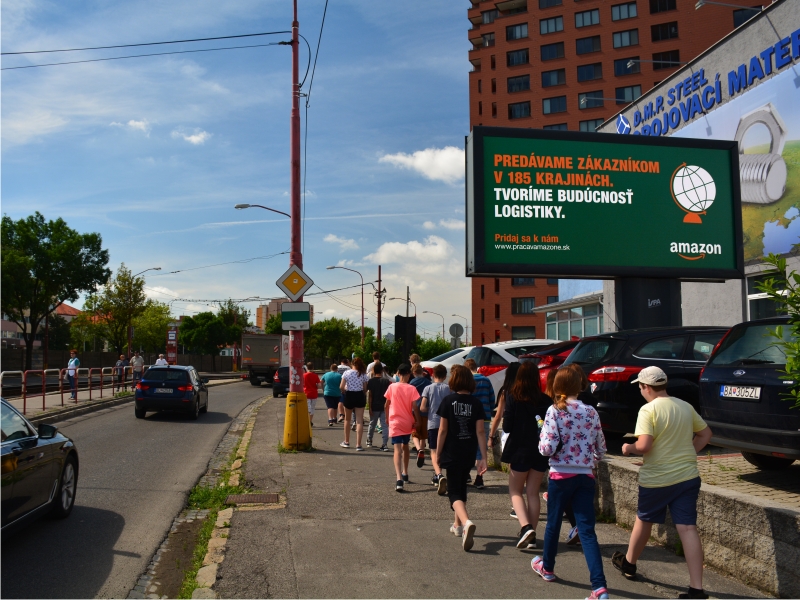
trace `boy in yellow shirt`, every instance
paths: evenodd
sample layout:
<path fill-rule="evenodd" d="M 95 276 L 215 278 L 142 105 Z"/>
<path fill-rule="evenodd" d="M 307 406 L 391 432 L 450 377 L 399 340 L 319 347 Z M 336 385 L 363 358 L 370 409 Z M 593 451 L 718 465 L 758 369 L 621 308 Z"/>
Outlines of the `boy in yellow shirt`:
<path fill-rule="evenodd" d="M 703 549 L 697 530 L 697 504 L 701 483 L 697 466 L 697 453 L 706 446 L 712 435 L 712 431 L 689 403 L 666 394 L 667 376 L 659 367 L 649 366 L 642 370 L 632 383 L 638 383 L 647 404 L 640 409 L 634 434 L 638 438 L 635 444 L 623 444 L 622 449 L 623 455 L 638 454 L 643 455 L 643 465 L 639 472 L 639 491 L 637 517 L 631 536 L 627 553 L 615 552 L 611 562 L 628 579 L 635 578 L 637 561 L 649 539 L 653 523 L 664 524 L 668 507 L 681 540 L 689 572 L 690 580 L 688 593 L 680 594 L 678 598 L 703 599 L 708 598 L 702 587 L 703 561 Z"/>

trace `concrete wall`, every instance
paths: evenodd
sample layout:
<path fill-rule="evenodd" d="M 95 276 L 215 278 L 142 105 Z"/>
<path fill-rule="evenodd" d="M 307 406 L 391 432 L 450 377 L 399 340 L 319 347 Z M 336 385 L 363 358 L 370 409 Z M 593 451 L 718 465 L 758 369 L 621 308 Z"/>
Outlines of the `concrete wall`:
<path fill-rule="evenodd" d="M 779 597 L 800 598 L 800 512 L 765 500 L 703 483 L 698 502 L 698 529 L 703 543 L 706 564 L 742 582 Z M 603 460 L 598 467 L 598 490 L 596 504 L 599 511 L 616 519 L 616 523 L 632 526 L 635 521 L 638 496 L 638 467 L 626 460 Z M 672 547 L 680 539 L 668 515 L 666 524 L 653 527 L 653 537 L 659 542 Z"/>
<path fill-rule="evenodd" d="M 682 308 L 682 325 L 687 326 L 731 326 L 747 319 L 742 296 L 744 283 L 740 280 L 729 280 L 723 283 L 713 283 L 683 282 L 681 286 Z"/>

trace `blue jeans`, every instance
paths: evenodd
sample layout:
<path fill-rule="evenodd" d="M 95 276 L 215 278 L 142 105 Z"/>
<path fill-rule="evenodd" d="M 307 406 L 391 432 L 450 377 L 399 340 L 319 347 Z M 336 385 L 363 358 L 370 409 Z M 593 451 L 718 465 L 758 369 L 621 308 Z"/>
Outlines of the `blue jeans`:
<path fill-rule="evenodd" d="M 594 508 L 595 480 L 587 475 L 579 475 L 565 479 L 548 479 L 548 510 L 542 559 L 546 570 L 552 572 L 555 564 L 562 519 L 565 507 L 571 502 L 574 513 L 582 547 L 589 571 L 592 589 L 595 590 L 606 586 L 601 554 L 595 531 L 595 512 Z"/>
<path fill-rule="evenodd" d="M 367 440 L 371 442 L 379 419 L 382 430 L 383 446 L 388 446 L 389 430 L 386 420 L 386 415 L 385 411 L 370 411 L 370 419 L 368 427 Z"/>
<path fill-rule="evenodd" d="M 76 376 L 67 374 L 68 381 L 70 390 L 70 394 L 72 398 L 75 398 L 77 394 Z"/>

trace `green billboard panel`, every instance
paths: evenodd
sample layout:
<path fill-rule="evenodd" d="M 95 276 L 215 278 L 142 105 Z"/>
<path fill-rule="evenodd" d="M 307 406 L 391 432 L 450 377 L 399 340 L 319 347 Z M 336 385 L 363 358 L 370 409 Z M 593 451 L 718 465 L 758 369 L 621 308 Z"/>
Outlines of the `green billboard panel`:
<path fill-rule="evenodd" d="M 634 277 L 668 277 L 686 280 L 720 280 L 744 277 L 737 146 L 735 142 L 522 129 L 474 127 L 466 142 L 467 276 L 550 276 L 587 278 Z"/>

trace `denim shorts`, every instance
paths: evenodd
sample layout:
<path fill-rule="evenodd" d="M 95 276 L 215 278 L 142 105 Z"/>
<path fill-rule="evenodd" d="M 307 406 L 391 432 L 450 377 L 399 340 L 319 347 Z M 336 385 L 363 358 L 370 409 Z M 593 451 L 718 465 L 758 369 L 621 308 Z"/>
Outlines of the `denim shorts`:
<path fill-rule="evenodd" d="M 341 400 L 341 396 L 323 396 L 327 409 L 337 409 L 339 404 Z"/>
<path fill-rule="evenodd" d="M 675 525 L 696 525 L 697 519 L 697 504 L 701 483 L 701 479 L 696 478 L 665 487 L 655 488 L 646 488 L 639 486 L 637 517 L 644 522 L 660 524 L 665 524 L 666 509 L 669 508 L 672 521 Z"/>
<path fill-rule="evenodd" d="M 431 450 L 436 450 L 437 448 L 439 428 L 435 429 L 429 429 L 427 430 L 429 446 Z"/>
<path fill-rule="evenodd" d="M 391 437 L 391 442 L 393 445 L 398 444 L 402 444 L 406 445 L 409 444 L 411 437 L 410 433 L 406 435 L 396 436 Z"/>

